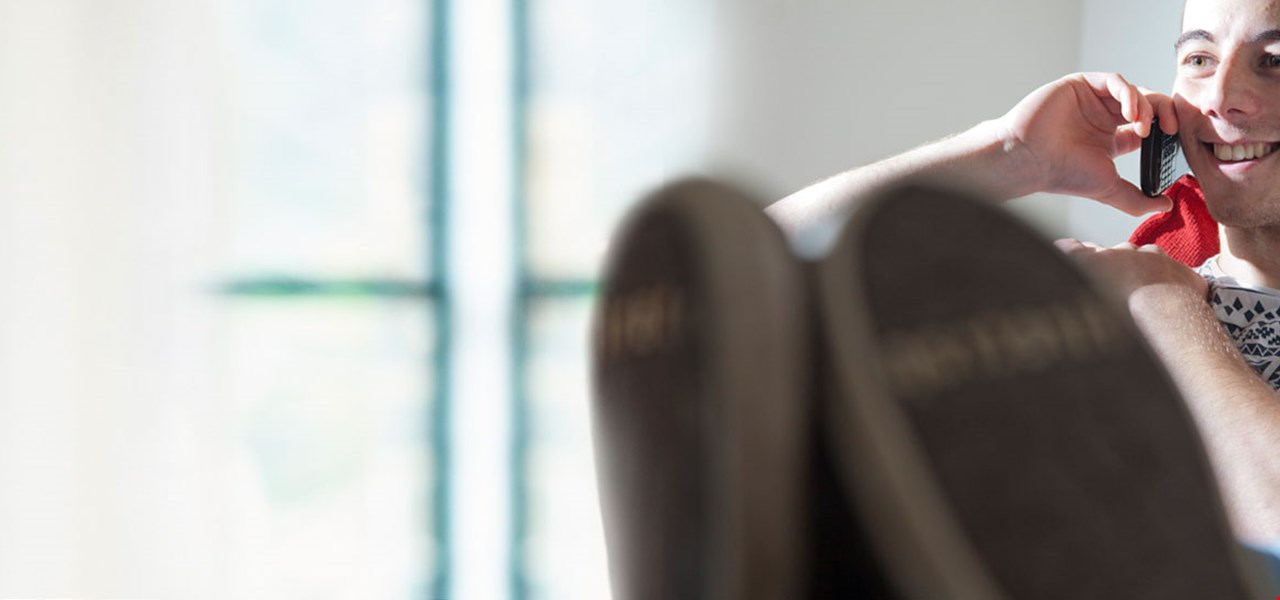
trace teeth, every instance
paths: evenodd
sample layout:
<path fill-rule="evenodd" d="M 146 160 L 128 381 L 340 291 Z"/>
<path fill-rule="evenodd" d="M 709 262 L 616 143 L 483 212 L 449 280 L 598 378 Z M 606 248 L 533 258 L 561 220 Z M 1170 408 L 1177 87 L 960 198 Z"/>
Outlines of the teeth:
<path fill-rule="evenodd" d="M 1213 144 L 1213 148 L 1216 158 L 1223 161 L 1235 161 L 1248 160 L 1265 156 L 1275 149 L 1275 145 L 1267 143 L 1255 143 L 1253 144 L 1234 145 L 1218 144 Z"/>

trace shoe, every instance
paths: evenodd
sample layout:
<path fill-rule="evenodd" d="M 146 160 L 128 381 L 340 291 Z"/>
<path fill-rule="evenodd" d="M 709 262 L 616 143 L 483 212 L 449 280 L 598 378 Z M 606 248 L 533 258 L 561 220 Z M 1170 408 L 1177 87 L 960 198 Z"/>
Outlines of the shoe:
<path fill-rule="evenodd" d="M 805 281 L 779 230 L 764 214 L 759 203 L 726 185 L 690 179 L 658 190 L 627 217 L 610 250 L 593 327 L 593 430 L 602 513 L 613 592 L 618 600 L 664 598 L 789 599 L 802 597 L 809 411 L 811 406 Z"/>
<path fill-rule="evenodd" d="M 825 442 L 833 453 L 835 474 L 895 595 L 910 598 L 1020 598 L 1041 599 L 1120 598 L 1251 598 L 1251 582 L 1230 530 L 1204 449 L 1189 413 L 1162 366 L 1120 303 L 1102 292 L 1049 242 L 997 207 L 950 191 L 913 185 L 887 192 L 862 202 L 819 267 L 817 289 L 828 381 L 822 404 Z"/>

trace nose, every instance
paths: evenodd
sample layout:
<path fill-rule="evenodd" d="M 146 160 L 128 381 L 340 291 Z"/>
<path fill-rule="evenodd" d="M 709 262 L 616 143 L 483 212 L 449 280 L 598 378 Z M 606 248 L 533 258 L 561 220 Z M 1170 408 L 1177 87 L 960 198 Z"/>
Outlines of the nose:
<path fill-rule="evenodd" d="M 1215 72 L 1205 89 L 1205 95 L 1200 108 L 1207 116 L 1228 120 L 1232 120 L 1250 116 L 1258 110 L 1261 101 L 1256 74 L 1249 68 L 1234 61 L 1224 61 Z"/>

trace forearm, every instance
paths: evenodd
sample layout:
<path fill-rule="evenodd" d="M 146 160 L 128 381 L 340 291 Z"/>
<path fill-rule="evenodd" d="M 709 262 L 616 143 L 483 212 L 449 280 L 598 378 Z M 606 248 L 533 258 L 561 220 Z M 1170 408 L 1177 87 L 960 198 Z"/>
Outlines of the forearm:
<path fill-rule="evenodd" d="M 909 179 L 925 178 L 981 192 L 985 196 L 1004 200 L 1035 192 L 1034 185 L 1019 171 L 1028 162 L 1013 145 L 1006 142 L 998 121 L 986 121 L 964 132 L 884 160 L 835 175 L 788 196 L 768 207 L 767 212 L 789 233 L 795 233 L 846 214 L 856 200 L 875 190 Z"/>
<path fill-rule="evenodd" d="M 818 238 L 840 223 L 855 202 L 875 189 L 909 179 L 929 178 L 949 187 L 967 188 L 983 197 L 1003 200 L 1042 191 L 1081 196 L 1096 200 L 1134 215 L 1169 208 L 1168 198 L 1150 198 L 1118 175 L 1113 158 L 1138 148 L 1157 111 L 1172 134 L 1177 122 L 1171 97 L 1144 93 L 1117 74 L 1081 73 L 1060 78 L 1033 91 L 1003 116 L 979 124 L 965 132 L 868 166 L 847 171 L 788 196 L 768 208 L 768 213 L 795 239 L 810 237 L 804 234 L 815 231 Z"/>
<path fill-rule="evenodd" d="M 1188 289 L 1156 289 L 1138 291 L 1130 297 L 1130 307 L 1154 348 L 1164 361 L 1183 394 L 1205 441 L 1237 535 L 1248 541 L 1259 543 L 1280 539 L 1280 397 L 1243 359 L 1202 298 Z"/>

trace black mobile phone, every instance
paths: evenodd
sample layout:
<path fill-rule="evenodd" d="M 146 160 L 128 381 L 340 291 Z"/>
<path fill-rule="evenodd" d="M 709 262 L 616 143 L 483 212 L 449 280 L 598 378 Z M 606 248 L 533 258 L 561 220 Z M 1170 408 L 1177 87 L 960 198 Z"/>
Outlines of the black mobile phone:
<path fill-rule="evenodd" d="M 1140 153 L 1141 171 L 1141 188 L 1144 194 L 1150 197 L 1158 196 L 1176 181 L 1182 174 L 1178 168 L 1178 157 L 1180 148 L 1178 136 L 1164 133 L 1159 127 L 1158 117 L 1153 119 L 1150 134 L 1142 140 Z"/>

